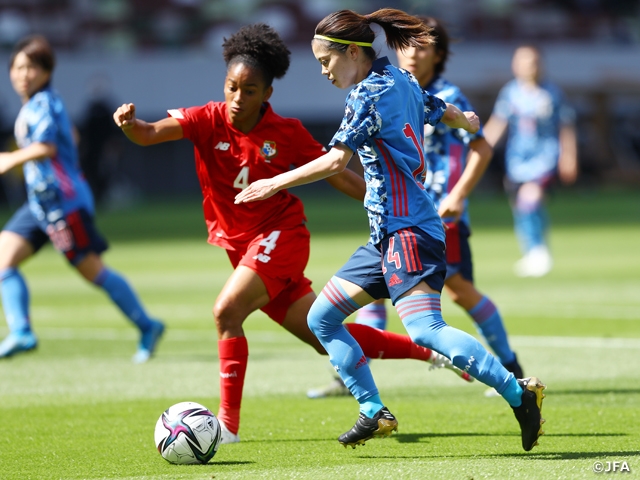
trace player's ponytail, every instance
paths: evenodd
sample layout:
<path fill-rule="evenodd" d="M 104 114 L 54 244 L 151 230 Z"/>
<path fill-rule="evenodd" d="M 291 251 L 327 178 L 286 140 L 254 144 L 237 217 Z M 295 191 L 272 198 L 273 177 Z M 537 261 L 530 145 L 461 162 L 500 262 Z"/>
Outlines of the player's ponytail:
<path fill-rule="evenodd" d="M 319 22 L 315 30 L 314 40 L 328 42 L 328 48 L 344 52 L 350 44 L 355 44 L 361 47 L 366 55 L 373 59 L 377 58 L 372 46 L 375 36 L 370 23 L 377 23 L 385 32 L 387 45 L 394 50 L 411 46 L 416 47 L 423 47 L 434 43 L 430 30 L 421 20 L 398 9 L 384 8 L 367 15 L 361 15 L 351 10 L 342 10 L 329 15 Z"/>

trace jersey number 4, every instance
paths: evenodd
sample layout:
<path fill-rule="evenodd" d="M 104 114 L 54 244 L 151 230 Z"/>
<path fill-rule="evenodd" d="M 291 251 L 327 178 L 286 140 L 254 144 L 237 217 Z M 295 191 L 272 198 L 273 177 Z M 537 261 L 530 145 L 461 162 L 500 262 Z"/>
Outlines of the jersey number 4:
<path fill-rule="evenodd" d="M 267 262 L 271 259 L 269 255 L 276 247 L 276 243 L 279 237 L 281 231 L 273 231 L 265 238 L 260 241 L 259 245 L 265 247 L 263 252 L 256 255 L 252 258 L 267 264 Z"/>
<path fill-rule="evenodd" d="M 395 237 L 390 237 L 389 242 L 386 258 L 386 264 L 394 264 L 396 270 L 401 269 L 402 265 L 401 258 L 399 252 L 395 251 Z M 387 270 L 384 260 L 382 263 L 382 268 L 383 274 L 386 274 Z"/>
<path fill-rule="evenodd" d="M 242 167 L 233 184 L 234 188 L 239 188 L 237 189 L 243 190 L 248 187 L 249 183 L 249 167 L 247 166 Z"/>

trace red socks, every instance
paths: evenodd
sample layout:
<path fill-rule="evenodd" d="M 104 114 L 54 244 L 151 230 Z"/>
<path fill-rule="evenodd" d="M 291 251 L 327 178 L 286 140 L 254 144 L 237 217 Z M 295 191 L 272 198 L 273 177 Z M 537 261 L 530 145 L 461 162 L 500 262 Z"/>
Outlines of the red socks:
<path fill-rule="evenodd" d="M 220 404 L 217 416 L 223 421 L 225 425 L 232 433 L 237 434 L 239 429 L 240 415 L 240 409 L 244 382 L 248 359 L 248 346 L 246 337 L 237 337 L 218 341 L 218 345 L 220 365 Z"/>
<path fill-rule="evenodd" d="M 430 349 L 415 344 L 408 335 L 402 335 L 355 323 L 345 323 L 344 325 L 350 333 L 360 345 L 366 357 L 373 359 L 414 359 L 426 361 L 430 359 L 432 352 Z"/>

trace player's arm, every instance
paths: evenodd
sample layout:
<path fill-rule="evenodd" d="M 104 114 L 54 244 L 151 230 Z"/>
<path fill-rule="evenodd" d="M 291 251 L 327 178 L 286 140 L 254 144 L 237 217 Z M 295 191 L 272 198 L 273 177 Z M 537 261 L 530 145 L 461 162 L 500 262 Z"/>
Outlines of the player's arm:
<path fill-rule="evenodd" d="M 57 152 L 56 144 L 40 142 L 34 142 L 28 146 L 11 152 L 0 152 L 0 174 L 2 174 L 14 167 L 25 163 L 32 160 L 39 160 L 53 157 Z"/>
<path fill-rule="evenodd" d="M 114 112 L 113 117 L 115 123 L 131 141 L 139 145 L 144 146 L 152 145 L 168 141 L 178 140 L 183 138 L 183 130 L 181 124 L 174 118 L 168 117 L 152 123 L 148 123 L 137 118 L 135 112 L 135 105 L 131 103 L 124 104 Z"/>
<path fill-rule="evenodd" d="M 297 168 L 278 175 L 269 179 L 262 179 L 252 183 L 235 197 L 236 204 L 262 200 L 270 197 L 281 190 L 321 180 L 344 171 L 353 154 L 352 150 L 342 144 L 337 144 L 328 152 L 320 157 L 308 163 Z"/>
<path fill-rule="evenodd" d="M 578 173 L 577 146 L 577 136 L 575 127 L 572 123 L 561 127 L 559 135 L 560 147 L 560 153 L 558 165 L 558 174 L 562 182 L 566 184 L 571 184 L 576 181 Z"/>
<path fill-rule="evenodd" d="M 440 121 L 451 128 L 458 129 L 456 128 L 461 128 L 471 133 L 476 133 L 480 127 L 480 122 L 478 117 L 475 112 L 469 111 L 465 112 L 461 111 L 455 104 L 446 103 L 446 110 Z"/>
<path fill-rule="evenodd" d="M 506 131 L 508 126 L 508 122 L 504 119 L 497 116 L 493 114 L 486 123 L 483 128 L 483 133 L 487 141 L 492 148 L 494 148 L 504 135 Z"/>
<path fill-rule="evenodd" d="M 364 201 L 366 190 L 366 184 L 363 178 L 358 174 L 352 170 L 345 168 L 343 172 L 327 177 L 326 181 L 335 188 L 350 197 L 360 201 Z"/>
<path fill-rule="evenodd" d="M 469 147 L 470 148 L 465 169 L 457 182 L 447 196 L 442 201 L 439 206 L 438 213 L 442 218 L 454 217 L 456 222 L 464 211 L 464 202 L 471 193 L 481 178 L 490 162 L 493 155 L 493 150 L 489 144 L 484 138 L 480 137 L 470 142 Z"/>

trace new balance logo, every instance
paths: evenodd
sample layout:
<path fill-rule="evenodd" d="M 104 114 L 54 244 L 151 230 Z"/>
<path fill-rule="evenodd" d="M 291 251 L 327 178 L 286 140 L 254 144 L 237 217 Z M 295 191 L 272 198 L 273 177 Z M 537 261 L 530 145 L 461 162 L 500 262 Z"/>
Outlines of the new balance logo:
<path fill-rule="evenodd" d="M 232 371 L 234 372 L 226 373 L 220 372 L 220 377 L 223 378 L 237 378 L 238 376 L 236 371 Z"/>
<path fill-rule="evenodd" d="M 389 281 L 388 286 L 391 287 L 403 283 L 401 279 L 394 273 L 391 277 Z"/>
<path fill-rule="evenodd" d="M 269 262 L 271 258 L 267 255 L 262 253 L 259 253 L 253 257 L 251 257 L 255 260 L 257 260 L 264 263 L 268 263 Z"/>
<path fill-rule="evenodd" d="M 366 356 L 363 355 L 357 363 L 355 367 L 356 370 L 363 366 L 367 364 Z"/>
<path fill-rule="evenodd" d="M 230 143 L 221 141 L 213 148 L 218 150 L 227 151 L 230 147 Z"/>

